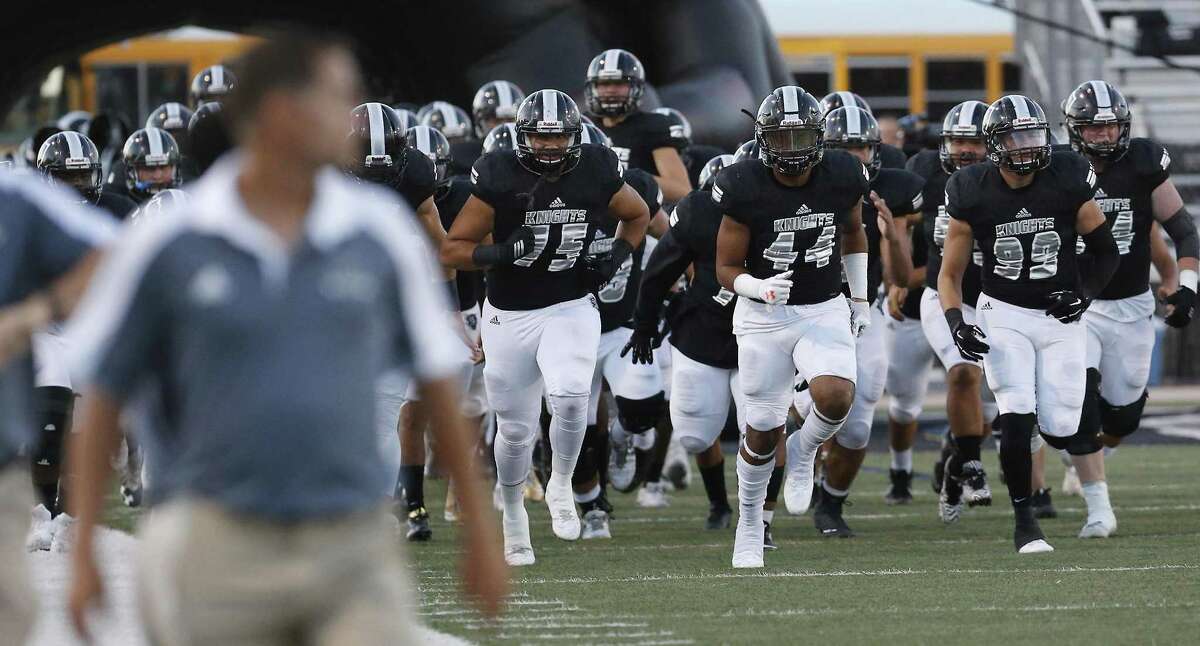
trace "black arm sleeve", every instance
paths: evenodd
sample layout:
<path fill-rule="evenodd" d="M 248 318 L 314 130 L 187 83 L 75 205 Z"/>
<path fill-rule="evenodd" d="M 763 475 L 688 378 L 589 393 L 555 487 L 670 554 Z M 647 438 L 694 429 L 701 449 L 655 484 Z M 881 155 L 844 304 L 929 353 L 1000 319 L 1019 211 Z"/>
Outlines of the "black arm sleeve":
<path fill-rule="evenodd" d="M 673 230 L 668 230 L 652 251 L 644 270 L 635 311 L 635 324 L 657 324 L 664 300 L 673 284 L 692 262 L 693 254 L 689 248 L 676 239 Z"/>
<path fill-rule="evenodd" d="M 1200 257 L 1200 240 L 1194 220 L 1187 211 L 1186 206 L 1181 206 L 1179 210 L 1169 218 L 1161 223 L 1163 228 L 1171 238 L 1175 245 L 1177 259 Z"/>
<path fill-rule="evenodd" d="M 1104 288 L 1115 273 L 1120 261 L 1118 249 L 1109 227 L 1102 224 L 1089 233 L 1082 236 L 1087 248 L 1093 255 L 1092 263 L 1088 272 L 1082 278 L 1082 284 L 1083 296 L 1093 300 Z"/>

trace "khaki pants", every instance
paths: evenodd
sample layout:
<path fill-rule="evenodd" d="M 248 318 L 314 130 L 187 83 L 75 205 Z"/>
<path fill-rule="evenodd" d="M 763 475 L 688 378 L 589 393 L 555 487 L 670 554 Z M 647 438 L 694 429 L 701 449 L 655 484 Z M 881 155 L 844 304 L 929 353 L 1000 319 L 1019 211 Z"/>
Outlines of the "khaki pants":
<path fill-rule="evenodd" d="M 29 529 L 32 509 L 34 501 L 29 472 L 18 461 L 0 468 L 0 646 L 19 646 L 23 644 L 34 619 L 34 590 L 28 577 L 25 539 Z"/>
<path fill-rule="evenodd" d="M 382 509 L 332 519 L 292 524 L 276 524 L 229 514 L 211 502 L 194 500 L 173 502 L 154 509 L 141 528 L 142 547 L 139 568 L 139 599 L 150 642 L 161 646 L 372 645 L 415 644 L 416 624 L 408 575 L 401 563 L 399 542 Z"/>

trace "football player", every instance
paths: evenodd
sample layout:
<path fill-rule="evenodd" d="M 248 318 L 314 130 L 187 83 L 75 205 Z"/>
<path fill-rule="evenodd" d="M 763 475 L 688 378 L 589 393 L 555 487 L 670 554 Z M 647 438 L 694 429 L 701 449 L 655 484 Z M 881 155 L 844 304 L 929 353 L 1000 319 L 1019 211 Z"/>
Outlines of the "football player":
<path fill-rule="evenodd" d="M 512 123 L 515 119 L 517 109 L 526 96 L 523 90 L 514 83 L 504 80 L 495 80 L 484 84 L 477 91 L 472 101 L 472 112 L 476 137 L 481 140 L 497 126 L 503 123 Z"/>
<path fill-rule="evenodd" d="M 1048 123 L 1041 107 L 1028 97 L 1010 94 L 993 103 L 985 114 L 982 127 L 989 163 L 972 164 L 957 171 L 948 181 L 946 211 L 950 215 L 937 290 L 952 337 L 963 356 L 983 363 L 986 377 L 1001 412 L 995 423 L 1001 431 L 1001 461 L 1015 514 L 1014 546 L 1022 554 L 1052 551 L 1033 514 L 1031 482 L 1033 434 L 1037 425 L 1046 443 L 1062 450 L 1086 439 L 1078 437 L 1085 392 L 1086 331 L 1080 321 L 1091 301 L 1101 294 L 1119 264 L 1118 247 L 1095 199 L 1096 173 L 1085 158 L 1073 152 L 1051 152 Z M 977 325 L 966 322 L 962 309 L 962 278 L 976 239 L 983 256 L 981 291 L 977 304 Z M 1080 273 L 1075 252 L 1076 240 L 1081 236 L 1094 257 L 1086 271 Z"/>
<path fill-rule="evenodd" d="M 498 418 L 495 455 L 502 496 L 505 558 L 512 565 L 528 565 L 535 562 L 522 490 L 532 462 L 531 450 L 538 433 L 543 384 L 553 416 L 550 434 L 554 457 L 545 496 L 555 535 L 564 540 L 578 540 L 582 528 L 574 503 L 571 479 L 586 431 L 589 394 L 600 338 L 600 320 L 595 293 L 642 243 L 650 214 L 644 200 L 622 180 L 620 161 L 608 147 L 580 143 L 581 124 L 578 107 L 568 95 L 555 90 L 542 90 L 528 96 L 517 110 L 517 150 L 491 153 L 480 158 L 472 169 L 472 194 L 460 212 L 440 253 L 443 264 L 459 269 L 486 270 L 488 291 L 484 306 L 482 340 L 488 356 L 484 372 L 488 400 Z M 620 219 L 609 256 L 589 259 L 587 249 L 604 217 Z"/>
<path fill-rule="evenodd" d="M 188 132 L 188 126 L 194 112 L 183 104 L 175 102 L 167 102 L 152 111 L 147 120 L 145 127 L 150 128 L 158 128 L 167 132 L 171 135 L 180 149 L 180 173 L 182 182 L 187 182 L 195 179 L 198 175 L 191 153 Z"/>
<path fill-rule="evenodd" d="M 858 94 L 848 91 L 838 91 L 827 94 L 821 101 L 823 111 L 826 116 L 837 108 L 850 106 L 860 108 L 873 115 L 872 111 L 868 103 Z M 879 148 L 879 154 L 882 167 L 901 169 L 905 168 L 906 156 L 902 150 L 890 144 L 883 143 L 881 134 L 881 144 Z"/>
<path fill-rule="evenodd" d="M 188 125 L 187 134 L 197 174 L 202 174 L 223 154 L 233 147 L 233 139 L 223 115 L 223 105 L 216 101 L 209 101 L 196 108 Z"/>
<path fill-rule="evenodd" d="M 734 332 L 738 339 L 739 376 L 745 399 L 746 432 L 737 459 L 739 511 L 732 562 L 734 568 L 763 567 L 763 504 L 779 438 L 791 403 L 793 376 L 799 371 L 812 392 L 813 406 L 801 429 L 787 440 L 789 474 L 797 491 L 790 511 L 803 512 L 812 493 L 812 468 L 818 447 L 841 429 L 854 398 L 855 340 L 871 323 L 867 295 L 867 240 L 861 218 L 862 200 L 868 191 L 868 169 L 856 158 L 844 151 L 823 149 L 824 122 L 820 103 L 800 87 L 784 86 L 773 91 L 758 107 L 755 129 L 761 157 L 732 164 L 718 175 L 712 196 L 724 215 L 718 236 L 717 271 L 721 285 L 740 296 L 734 311 Z M 849 284 L 850 302 L 841 294 L 843 268 Z"/>
<path fill-rule="evenodd" d="M 73 131 L 64 131 L 50 136 L 40 147 L 37 157 L 37 167 L 51 183 L 62 185 L 78 194 L 81 202 L 94 204 L 118 220 L 123 220 L 135 210 L 137 205 L 119 192 L 104 190 L 102 183 L 101 159 L 97 148 L 87 136 Z"/>
<path fill-rule="evenodd" d="M 1117 525 L 1108 496 L 1102 446 L 1116 446 L 1138 427 L 1147 396 L 1146 388 L 1155 338 L 1153 319 L 1155 299 L 1149 287 L 1152 223 L 1159 222 L 1175 244 L 1178 266 L 1178 289 L 1166 298 L 1169 310 L 1165 321 L 1174 328 L 1188 325 L 1195 305 L 1200 242 L 1195 225 L 1169 175 L 1170 156 L 1162 146 L 1150 139 L 1131 137 L 1131 111 L 1125 98 L 1116 87 L 1100 79 L 1081 83 L 1062 103 L 1071 148 L 1088 158 L 1098 177 L 1095 199 L 1115 240 L 1120 259 L 1115 277 L 1098 293 L 1083 316 L 1087 341 L 1087 387 L 1080 429 L 1066 449 L 1071 454 L 1089 512 L 1079 538 L 1102 538 L 1113 534 Z M 1085 272 L 1091 260 L 1091 249 L 1084 248 L 1080 259 Z"/>
<path fill-rule="evenodd" d="M 226 65 L 218 64 L 203 69 L 193 78 L 190 88 L 190 96 L 192 108 L 197 109 L 202 103 L 212 101 L 222 101 L 230 94 L 235 91 L 237 84 L 236 74 Z"/>
<path fill-rule="evenodd" d="M 733 163 L 733 155 L 722 155 L 709 160 L 700 176 L 699 188 L 680 201 L 672 212 L 669 229 L 651 252 L 638 294 L 633 333 L 623 354 L 631 349 L 633 362 L 653 363 L 655 350 L 663 341 L 659 327 L 663 303 L 675 282 L 692 266 L 691 280 L 678 303 L 669 313 L 673 393 L 669 409 L 675 436 L 687 452 L 695 455 L 710 507 L 705 527 L 712 530 L 729 528 L 732 517 L 724 479 L 724 460 L 719 441 L 732 402 L 736 407 L 739 429 L 743 424 L 742 392 L 738 382 L 737 343 L 731 328 L 736 294 L 719 285 L 715 268 L 717 235 L 722 219 L 721 209 L 712 201 L 711 191 L 719 171 Z"/>
<path fill-rule="evenodd" d="M 857 362 L 853 404 L 844 425 L 834 438 L 823 462 L 823 477 L 813 515 L 814 524 L 821 536 L 849 538 L 855 535 L 842 516 L 843 506 L 866 453 L 875 407 L 883 392 L 887 369 L 887 354 L 884 347 L 884 314 L 878 301 L 881 285 L 907 284 L 912 268 L 907 216 L 919 212 L 922 204 L 923 178 L 904 170 L 881 167 L 879 127 L 871 113 L 861 107 L 847 106 L 829 111 L 824 118 L 824 144 L 827 149 L 841 149 L 857 157 L 867 168 L 871 191 L 861 206 L 863 224 L 868 243 L 867 286 L 871 323 L 856 340 L 855 357 Z M 795 407 L 801 417 L 808 417 L 811 406 L 812 387 L 799 390 L 795 397 Z M 785 484 L 785 502 L 791 510 L 798 494 L 806 498 L 812 491 L 799 492 Z M 843 292 L 849 297 L 849 289 L 843 286 Z"/>
<path fill-rule="evenodd" d="M 939 519 L 948 524 L 959 521 L 963 506 L 990 505 L 991 494 L 981 460 L 981 444 L 995 415 L 992 399 L 984 381 L 981 363 L 959 352 L 941 309 L 938 292 L 938 280 L 950 217 L 945 206 L 946 184 L 956 171 L 985 160 L 987 149 L 984 141 L 983 124 L 988 105 L 971 99 L 954 106 L 944 118 L 939 150 L 922 150 L 908 161 L 907 168 L 925 179 L 923 208 L 920 220 L 926 248 L 925 289 L 920 302 L 920 323 L 928 351 L 937 357 L 946 371 L 946 407 L 950 437 L 944 445 L 943 457 L 935 467 L 934 488 L 939 494 Z M 918 377 L 900 380 L 893 393 L 892 417 L 899 428 L 892 440 L 905 451 L 909 450 L 916 430 L 916 418 L 924 398 L 926 370 L 922 369 Z M 977 249 L 963 268 L 960 308 L 966 323 L 974 324 L 975 305 L 980 293 L 982 254 Z M 928 354 L 921 358 L 920 345 L 914 343 L 909 349 L 918 352 L 914 365 L 928 364 Z M 912 468 L 910 452 L 898 466 Z M 952 477 L 942 476 L 947 470 Z"/>
<path fill-rule="evenodd" d="M 645 71 L 637 57 L 623 49 L 609 49 L 594 57 L 588 66 L 584 94 L 588 111 L 613 142 L 613 150 L 625 165 L 650 172 L 663 190 L 666 202 L 673 203 L 681 199 L 692 189 L 686 168 L 673 141 L 669 118 L 664 115 L 640 111 L 640 102 L 645 89 Z"/>
<path fill-rule="evenodd" d="M 134 132 L 126 141 L 122 153 L 122 161 L 125 173 L 125 187 L 128 196 L 138 204 L 143 204 L 161 190 L 179 187 L 183 181 L 180 172 L 181 155 L 178 144 L 169 133 L 154 127 L 149 127 Z"/>
<path fill-rule="evenodd" d="M 693 187 L 699 187 L 699 176 L 707 166 L 708 162 L 726 152 L 719 147 L 695 143 L 692 139 L 692 126 L 686 116 L 678 110 L 668 107 L 660 107 L 651 111 L 665 116 L 670 119 L 670 129 L 673 141 L 688 172 L 689 181 Z"/>

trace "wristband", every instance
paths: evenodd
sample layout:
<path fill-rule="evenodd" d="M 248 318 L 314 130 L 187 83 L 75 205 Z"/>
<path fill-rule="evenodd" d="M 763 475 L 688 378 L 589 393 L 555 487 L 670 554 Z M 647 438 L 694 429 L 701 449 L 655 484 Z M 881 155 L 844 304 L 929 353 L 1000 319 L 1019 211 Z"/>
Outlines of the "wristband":
<path fill-rule="evenodd" d="M 1197 271 L 1190 269 L 1180 270 L 1178 279 L 1180 287 L 1185 287 L 1190 289 L 1193 293 L 1197 292 L 1198 275 Z"/>
<path fill-rule="evenodd" d="M 951 308 L 944 311 L 945 318 L 951 330 L 952 331 L 964 323 L 962 311 L 960 308 Z"/>
<path fill-rule="evenodd" d="M 864 253 L 854 253 L 843 256 L 842 260 L 850 293 L 852 299 L 867 300 L 867 275 L 868 255 Z"/>
<path fill-rule="evenodd" d="M 733 284 L 734 292 L 741 296 L 757 301 L 761 301 L 760 290 L 761 280 L 754 277 L 748 273 L 743 273 L 736 277 Z"/>

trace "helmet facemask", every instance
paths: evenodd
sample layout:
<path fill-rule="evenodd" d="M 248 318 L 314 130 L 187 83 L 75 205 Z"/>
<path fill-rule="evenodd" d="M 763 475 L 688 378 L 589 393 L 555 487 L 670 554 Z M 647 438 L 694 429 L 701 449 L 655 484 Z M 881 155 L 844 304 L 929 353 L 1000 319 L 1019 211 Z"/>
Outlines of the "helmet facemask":
<path fill-rule="evenodd" d="M 764 164 L 784 175 L 793 176 L 801 175 L 823 158 L 823 129 L 813 125 L 789 125 L 786 119 L 781 125 L 764 126 L 760 124 L 756 129 L 756 138 L 759 144 L 760 156 Z"/>
<path fill-rule="evenodd" d="M 1019 175 L 1027 175 L 1047 167 L 1050 161 L 1049 129 L 1043 123 L 1031 126 L 1003 128 L 992 133 L 987 139 L 987 143 L 989 159 L 998 166 Z"/>

